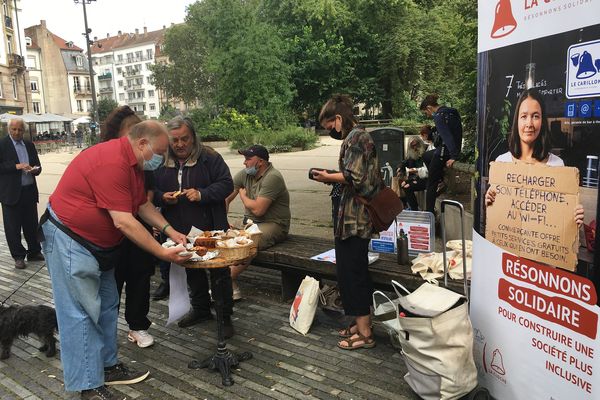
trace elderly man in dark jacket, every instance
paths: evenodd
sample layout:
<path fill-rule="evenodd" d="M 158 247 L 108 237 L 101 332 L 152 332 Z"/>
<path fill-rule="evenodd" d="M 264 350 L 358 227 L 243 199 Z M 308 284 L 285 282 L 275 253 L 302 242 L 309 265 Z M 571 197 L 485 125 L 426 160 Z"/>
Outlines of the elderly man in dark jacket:
<path fill-rule="evenodd" d="M 160 207 L 165 218 L 178 232 L 188 232 L 192 226 L 204 230 L 227 230 L 229 226 L 227 218 L 225 199 L 233 190 L 233 181 L 228 167 L 220 154 L 211 148 L 200 144 L 190 119 L 177 117 L 167 123 L 170 139 L 170 148 L 164 164 L 155 174 L 156 191 L 154 196 L 156 205 Z M 187 327 L 213 318 L 210 309 L 210 296 L 207 275 L 204 269 L 186 269 L 187 280 L 190 291 L 192 309 L 177 323 L 181 327 Z M 231 320 L 233 305 L 229 269 L 215 269 L 210 272 L 211 286 L 222 285 L 223 291 L 214 291 L 213 296 L 223 295 L 224 299 L 216 299 L 224 301 L 224 334 L 226 338 L 234 335 Z"/>

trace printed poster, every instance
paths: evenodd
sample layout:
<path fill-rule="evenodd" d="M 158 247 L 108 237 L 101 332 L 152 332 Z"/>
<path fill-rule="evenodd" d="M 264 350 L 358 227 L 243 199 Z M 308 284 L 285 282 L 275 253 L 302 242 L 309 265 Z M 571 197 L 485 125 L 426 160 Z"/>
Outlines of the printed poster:
<path fill-rule="evenodd" d="M 530 399 L 551 400 L 600 399 L 600 341 L 598 337 L 600 308 L 596 305 L 598 293 L 590 280 L 572 273 L 514 255 L 493 244 L 474 232 L 473 255 L 474 265 L 481 266 L 481 260 L 485 260 L 485 269 L 474 267 L 472 272 L 471 305 L 471 317 L 474 328 L 474 357 L 478 369 L 479 383 L 490 390 L 496 399 Z"/>

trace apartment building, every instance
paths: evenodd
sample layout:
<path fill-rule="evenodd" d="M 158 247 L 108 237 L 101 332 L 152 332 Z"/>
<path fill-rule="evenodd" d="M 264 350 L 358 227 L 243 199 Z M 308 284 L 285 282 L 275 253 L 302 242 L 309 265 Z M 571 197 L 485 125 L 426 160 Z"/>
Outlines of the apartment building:
<path fill-rule="evenodd" d="M 0 40 L 0 113 L 6 113 L 21 114 L 30 112 L 29 105 L 29 101 L 31 94 L 29 87 L 30 85 L 23 55 L 25 50 L 23 41 L 24 33 L 19 25 L 20 5 L 20 0 L 1 0 L 1 11 L 2 40 Z"/>
<path fill-rule="evenodd" d="M 30 87 L 38 89 L 32 94 L 32 106 L 41 113 L 46 112 L 76 118 L 82 116 L 88 116 L 93 110 L 91 84 L 87 59 L 81 48 L 49 31 L 45 20 L 41 20 L 39 24 L 25 29 L 25 38 L 27 45 L 27 65 L 34 80 Z M 35 106 L 33 102 L 40 104 Z"/>
<path fill-rule="evenodd" d="M 164 36 L 165 29 L 148 32 L 145 27 L 141 33 L 137 28 L 134 33 L 123 33 L 119 31 L 117 36 L 108 36 L 103 39 L 94 38 L 94 45 L 91 50 L 92 55 L 93 67 L 96 73 L 98 91 L 100 98 L 109 98 L 115 100 L 121 105 L 128 105 L 141 116 L 149 118 L 157 118 L 160 114 L 160 105 L 157 90 L 152 81 L 150 66 L 156 62 L 156 57 Z"/>
<path fill-rule="evenodd" d="M 40 47 L 29 37 L 25 37 L 26 47 L 26 57 L 25 64 L 29 75 L 31 94 L 31 112 L 37 114 L 43 114 L 47 112 L 45 102 L 44 84 L 41 66 L 42 55 Z"/>

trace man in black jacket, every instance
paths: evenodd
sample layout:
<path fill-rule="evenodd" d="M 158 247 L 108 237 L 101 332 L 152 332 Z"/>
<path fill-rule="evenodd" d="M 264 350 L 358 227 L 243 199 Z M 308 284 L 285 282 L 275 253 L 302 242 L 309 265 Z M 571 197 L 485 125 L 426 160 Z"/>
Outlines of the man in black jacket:
<path fill-rule="evenodd" d="M 11 255 L 15 261 L 15 268 L 20 269 L 26 268 L 25 257 L 30 261 L 44 261 L 41 251 L 41 247 L 36 234 L 38 220 L 37 207 L 39 196 L 35 177 L 41 173 L 41 166 L 35 146 L 32 142 L 24 139 L 25 124 L 23 120 L 19 118 L 11 119 L 8 125 L 9 135 L 0 140 L 0 202 L 2 206 L 2 211 L 6 238 Z M 21 242 L 21 230 L 27 243 L 28 249 L 25 249 Z"/>
<path fill-rule="evenodd" d="M 459 156 L 461 150 L 463 129 L 460 115 L 456 109 L 442 105 L 437 104 L 438 96 L 431 94 L 426 97 L 421 103 L 420 110 L 425 116 L 434 120 L 437 132 L 442 142 L 440 146 L 436 146 L 436 150 L 430 154 L 430 159 L 424 158 L 428 168 L 429 174 L 426 191 L 426 211 L 434 212 L 435 202 L 436 198 L 439 193 L 438 185 L 443 179 L 443 175 L 444 167 L 451 168 L 454 163 Z"/>
<path fill-rule="evenodd" d="M 164 164 L 155 174 L 155 204 L 160 207 L 163 215 L 176 230 L 186 233 L 194 226 L 203 230 L 227 230 L 229 226 L 225 203 L 225 199 L 233 190 L 233 183 L 230 171 L 220 154 L 211 148 L 200 144 L 190 119 L 175 116 L 167 125 L 170 138 L 170 148 Z M 207 275 L 204 269 L 186 269 L 192 308 L 177 324 L 181 327 L 187 327 L 213 318 L 210 309 L 210 299 Z M 228 268 L 221 268 L 210 271 L 211 285 L 214 289 L 217 284 L 222 285 L 223 291 L 212 290 L 216 301 L 224 301 L 224 335 L 227 339 L 233 335 L 233 327 L 231 323 L 231 315 L 233 311 L 233 305 L 230 273 Z M 215 298 L 223 294 L 223 299 Z"/>

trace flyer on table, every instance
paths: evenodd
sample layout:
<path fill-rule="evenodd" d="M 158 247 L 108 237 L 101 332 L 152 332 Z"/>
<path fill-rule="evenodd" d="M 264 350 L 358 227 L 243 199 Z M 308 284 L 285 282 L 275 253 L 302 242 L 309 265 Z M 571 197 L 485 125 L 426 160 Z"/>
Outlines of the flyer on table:
<path fill-rule="evenodd" d="M 477 202 L 474 206 L 473 261 L 470 314 L 474 332 L 474 354 L 480 384 L 488 389 L 495 399 L 538 400 L 600 399 L 600 328 L 598 240 L 594 237 L 598 206 L 598 160 L 600 153 L 600 2 L 595 0 L 493 0 L 478 2 L 478 90 L 477 123 L 478 161 Z M 536 89 L 541 99 L 540 132 L 552 156 L 535 164 L 520 161 L 511 143 L 520 143 L 517 103 L 520 96 L 526 89 Z M 485 196 L 490 187 L 495 192 L 494 202 L 486 206 Z M 576 210 L 583 210 L 583 226 L 578 226 L 575 220 Z"/>

